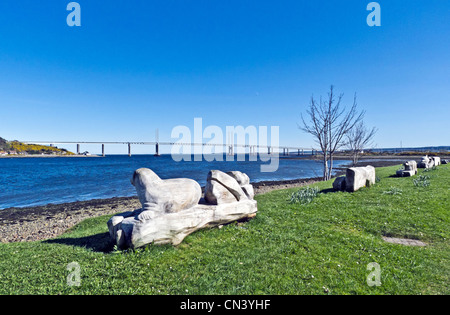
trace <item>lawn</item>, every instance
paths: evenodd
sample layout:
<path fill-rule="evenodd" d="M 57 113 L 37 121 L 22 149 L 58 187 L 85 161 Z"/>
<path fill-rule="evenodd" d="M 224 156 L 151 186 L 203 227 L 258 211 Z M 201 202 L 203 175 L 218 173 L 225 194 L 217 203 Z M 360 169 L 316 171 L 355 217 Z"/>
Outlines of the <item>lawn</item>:
<path fill-rule="evenodd" d="M 0 244 L 0 294 L 168 294 L 185 295 L 222 294 L 237 295 L 268 294 L 282 295 L 303 294 L 449 294 L 450 257 L 449 228 L 449 196 L 450 168 L 448 164 L 426 172 L 419 170 L 419 174 L 427 176 L 428 185 L 416 186 L 411 178 L 392 177 L 398 167 L 377 168 L 378 183 L 354 193 L 331 192 L 332 181 L 313 184 L 321 192 L 309 204 L 291 203 L 289 198 L 298 188 L 275 191 L 256 197 L 258 204 L 258 215 L 248 222 L 234 223 L 218 228 L 199 231 L 189 236 L 178 246 L 149 246 L 139 250 L 117 251 L 110 244 L 106 223 L 110 216 L 86 220 L 58 238 L 39 242 Z M 424 247 L 398 245 L 385 242 L 383 236 L 418 239 L 428 244 Z M 367 279 L 371 271 L 366 268 L 372 262 L 379 263 L 381 286 L 368 286 Z M 66 266 L 75 261 L 80 267 L 80 286 L 69 286 L 67 280 L 70 273 Z"/>

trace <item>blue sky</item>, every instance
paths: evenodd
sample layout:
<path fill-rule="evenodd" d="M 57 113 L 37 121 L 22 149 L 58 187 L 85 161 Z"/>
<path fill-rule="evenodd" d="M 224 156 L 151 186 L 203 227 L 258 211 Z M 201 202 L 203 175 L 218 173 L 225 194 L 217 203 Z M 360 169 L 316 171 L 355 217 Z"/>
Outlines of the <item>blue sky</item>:
<path fill-rule="evenodd" d="M 204 125 L 231 126 L 280 126 L 280 145 L 310 147 L 315 141 L 297 128 L 312 96 L 326 95 L 331 85 L 344 94 L 344 103 L 350 105 L 356 92 L 359 108 L 366 111 L 365 124 L 379 128 L 375 141 L 377 147 L 449 145 L 450 123 L 450 1 L 441 0 L 419 1 L 390 0 L 378 1 L 381 7 L 381 27 L 369 27 L 366 22 L 368 1 L 359 0 L 333 1 L 265 1 L 163 0 L 157 1 L 77 1 L 81 7 L 81 27 L 69 27 L 66 23 L 68 0 L 19 1 L 15 0 L 1 0 L 0 5 L 0 136 L 9 140 L 153 141 L 158 127 L 161 140 L 170 140 L 172 128 L 178 125 L 193 127 L 194 118 L 201 117 Z M 111 149 L 118 153 L 127 152 L 124 147 Z"/>

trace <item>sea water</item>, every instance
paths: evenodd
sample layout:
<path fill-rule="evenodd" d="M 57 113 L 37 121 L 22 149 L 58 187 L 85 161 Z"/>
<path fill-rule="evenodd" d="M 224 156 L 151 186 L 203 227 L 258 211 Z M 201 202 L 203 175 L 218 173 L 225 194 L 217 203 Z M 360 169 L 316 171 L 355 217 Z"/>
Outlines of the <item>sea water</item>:
<path fill-rule="evenodd" d="M 105 157 L 86 157 L 24 158 L 0 158 L 0 209 L 12 207 L 23 207 L 98 199 L 135 196 L 136 192 L 129 180 L 136 169 L 144 167 L 151 169 L 163 179 L 184 177 L 196 180 L 201 186 L 205 185 L 208 172 L 214 169 L 220 170 L 225 172 L 237 170 L 246 173 L 250 178 L 252 182 L 284 180 L 317 177 L 322 175 L 322 163 L 318 161 L 302 159 L 284 158 L 280 156 L 278 171 L 267 173 L 261 172 L 260 165 L 269 163 L 259 161 L 250 161 L 248 156 L 242 161 L 238 161 L 236 157 L 231 161 L 199 161 L 174 161 L 170 155 L 162 155 L 158 157 L 151 155 L 135 155 L 130 157 L 126 155 L 110 155 Z M 350 163 L 347 161 L 334 161 L 334 165 L 337 167 Z"/>

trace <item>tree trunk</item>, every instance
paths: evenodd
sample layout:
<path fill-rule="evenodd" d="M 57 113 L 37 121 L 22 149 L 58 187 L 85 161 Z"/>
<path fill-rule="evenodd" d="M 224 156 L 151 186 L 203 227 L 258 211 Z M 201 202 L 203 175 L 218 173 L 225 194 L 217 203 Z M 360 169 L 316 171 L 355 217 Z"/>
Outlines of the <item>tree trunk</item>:
<path fill-rule="evenodd" d="M 333 168 L 333 156 L 334 155 L 330 154 L 329 161 L 330 161 L 328 175 L 328 180 L 331 179 L 332 172 Z"/>
<path fill-rule="evenodd" d="M 358 159 L 358 155 L 355 151 L 353 154 L 353 166 L 356 166 Z"/>
<path fill-rule="evenodd" d="M 324 167 L 323 174 L 323 180 L 328 180 L 328 156 L 326 152 L 324 153 L 323 154 L 323 169 Z"/>

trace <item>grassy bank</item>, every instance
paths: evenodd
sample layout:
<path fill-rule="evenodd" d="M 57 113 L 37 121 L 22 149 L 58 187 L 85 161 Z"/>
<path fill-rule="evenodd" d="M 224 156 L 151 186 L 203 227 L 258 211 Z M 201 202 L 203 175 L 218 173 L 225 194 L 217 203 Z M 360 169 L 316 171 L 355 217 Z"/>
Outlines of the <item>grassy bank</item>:
<path fill-rule="evenodd" d="M 255 294 L 449 294 L 450 257 L 449 226 L 449 197 L 450 165 L 443 165 L 434 170 L 418 173 L 428 176 L 429 186 L 415 186 L 412 178 L 391 177 L 399 167 L 377 168 L 378 184 L 355 193 L 331 192 L 332 181 L 313 184 L 322 192 L 308 204 L 290 203 L 290 195 L 299 188 L 275 191 L 257 197 L 259 210 L 256 218 L 246 223 L 234 223 L 219 229 L 203 230 L 188 236 L 180 246 L 152 246 L 134 251 L 116 252 L 110 245 L 106 226 L 107 216 L 86 220 L 57 239 L 39 242 L 0 244 L 0 294 Z M 381 236 L 414 238 L 427 243 L 427 247 L 415 247 L 386 243 Z M 67 286 L 67 264 L 75 261 L 80 265 L 81 286 Z M 369 287 L 366 280 L 370 272 L 366 264 L 377 262 L 381 268 L 381 285 Z"/>

